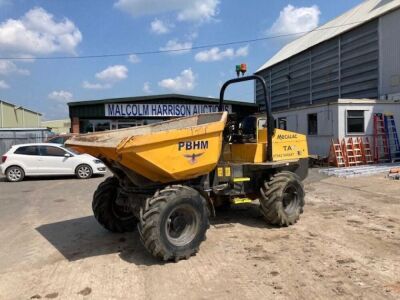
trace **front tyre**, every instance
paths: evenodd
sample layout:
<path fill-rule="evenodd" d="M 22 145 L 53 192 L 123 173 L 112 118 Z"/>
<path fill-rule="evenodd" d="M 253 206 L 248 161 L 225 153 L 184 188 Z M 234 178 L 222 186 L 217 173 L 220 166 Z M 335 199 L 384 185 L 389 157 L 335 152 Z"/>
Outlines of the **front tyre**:
<path fill-rule="evenodd" d="M 179 185 L 173 185 L 156 192 L 154 196 L 147 199 L 145 205 L 141 208 L 140 215 L 140 222 L 138 226 L 139 231 L 143 245 L 152 255 L 165 261 L 174 260 L 186 259 L 198 252 L 200 244 L 206 237 L 206 232 L 209 227 L 209 215 L 206 200 L 199 192 L 194 189 L 187 186 Z"/>
<path fill-rule="evenodd" d="M 18 182 L 23 180 L 25 176 L 25 172 L 24 171 L 21 167 L 15 166 L 10 166 L 6 171 L 5 173 L 6 177 L 9 182 Z"/>
<path fill-rule="evenodd" d="M 275 174 L 270 180 L 265 182 L 264 186 L 260 190 L 260 210 L 265 220 L 270 224 L 280 226 L 290 226 L 297 222 L 303 210 L 305 202 L 304 200 L 305 194 L 303 185 L 299 177 L 294 173 L 286 171 L 282 171 L 282 172 Z"/>
<path fill-rule="evenodd" d="M 75 173 L 78 179 L 87 179 L 91 178 L 92 174 L 93 174 L 93 170 L 92 169 L 89 165 L 85 164 L 81 164 L 76 168 Z"/>
<path fill-rule="evenodd" d="M 124 207 L 117 204 L 117 200 L 119 195 L 118 188 L 119 190 L 119 182 L 117 178 L 113 177 L 108 177 L 105 181 L 100 184 L 94 194 L 93 198 L 92 207 L 95 217 L 99 224 L 109 231 L 119 233 L 135 231 L 137 220 L 130 208 L 131 207 Z"/>

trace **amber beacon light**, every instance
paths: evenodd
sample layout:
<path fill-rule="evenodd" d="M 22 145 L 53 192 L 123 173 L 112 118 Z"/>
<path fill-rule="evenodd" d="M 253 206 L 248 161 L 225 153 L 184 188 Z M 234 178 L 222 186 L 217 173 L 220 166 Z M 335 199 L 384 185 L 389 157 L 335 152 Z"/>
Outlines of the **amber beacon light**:
<path fill-rule="evenodd" d="M 247 70 L 247 64 L 238 64 L 240 65 L 236 65 L 236 69 L 237 77 L 241 76 L 240 75 L 241 73 L 243 77 Z"/>

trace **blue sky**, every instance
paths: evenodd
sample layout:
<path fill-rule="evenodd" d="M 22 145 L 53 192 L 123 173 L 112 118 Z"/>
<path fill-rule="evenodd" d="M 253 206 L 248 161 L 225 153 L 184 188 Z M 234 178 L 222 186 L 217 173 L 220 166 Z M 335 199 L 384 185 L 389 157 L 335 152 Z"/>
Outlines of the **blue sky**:
<path fill-rule="evenodd" d="M 30 108 L 43 113 L 45 119 L 63 118 L 68 116 L 66 102 L 109 98 L 170 93 L 192 94 L 199 96 L 218 96 L 220 84 L 235 76 L 234 65 L 244 62 L 248 64 L 249 73 L 254 72 L 291 39 L 284 38 L 220 47 L 159 54 L 87 59 L 55 60 L 41 60 L 34 57 L 80 56 L 138 52 L 188 48 L 204 45 L 251 39 L 306 31 L 324 23 L 362 2 L 361 0 L 311 1 L 175 0 L 109 0 L 105 1 L 85 0 L 44 1 L 38 0 L 0 0 L 0 57 L 27 57 L 29 60 L 0 60 L 0 99 Z M 253 101 L 253 85 L 244 84 L 228 90 L 227 98 Z"/>

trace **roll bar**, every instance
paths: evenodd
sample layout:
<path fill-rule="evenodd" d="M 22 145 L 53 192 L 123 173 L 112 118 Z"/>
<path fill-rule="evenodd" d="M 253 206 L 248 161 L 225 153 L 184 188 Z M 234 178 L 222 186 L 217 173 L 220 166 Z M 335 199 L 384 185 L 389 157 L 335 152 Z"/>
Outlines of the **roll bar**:
<path fill-rule="evenodd" d="M 232 84 L 246 81 L 255 80 L 261 83 L 263 89 L 263 93 L 266 111 L 267 123 L 267 161 L 272 161 L 272 137 L 274 133 L 274 118 L 272 114 L 270 102 L 267 95 L 267 87 L 265 81 L 261 76 L 257 75 L 249 75 L 251 76 L 246 76 L 229 80 L 223 84 L 220 91 L 219 110 L 221 112 L 225 110 L 223 104 L 225 91 L 228 86 Z"/>

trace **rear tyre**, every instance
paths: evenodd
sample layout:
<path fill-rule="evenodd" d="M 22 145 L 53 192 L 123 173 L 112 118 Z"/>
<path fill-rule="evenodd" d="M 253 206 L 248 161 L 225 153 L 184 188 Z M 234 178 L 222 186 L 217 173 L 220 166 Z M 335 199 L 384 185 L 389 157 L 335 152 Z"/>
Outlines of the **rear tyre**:
<path fill-rule="evenodd" d="M 284 171 L 274 175 L 270 181 L 266 182 L 260 190 L 261 195 L 260 200 L 260 210 L 265 220 L 270 224 L 280 226 L 289 226 L 297 222 L 303 209 L 305 203 L 304 198 L 305 194 L 303 185 L 300 179 L 295 173 Z"/>
<path fill-rule="evenodd" d="M 206 232 L 209 227 L 209 214 L 205 198 L 197 191 L 187 186 L 179 185 L 173 185 L 156 192 L 154 196 L 147 199 L 145 205 L 141 208 L 140 215 L 140 222 L 138 226 L 139 231 L 143 245 L 152 255 L 165 261 L 174 260 L 186 259 L 198 252 L 201 242 L 205 240 L 206 236 Z"/>
<path fill-rule="evenodd" d="M 15 166 L 10 166 L 6 171 L 6 177 L 9 182 L 18 182 L 23 180 L 25 176 L 25 172 L 24 171 L 21 167 Z"/>
<path fill-rule="evenodd" d="M 75 173 L 78 179 L 87 179 L 91 178 L 92 174 L 93 174 L 93 170 L 92 169 L 89 165 L 85 164 L 81 164 L 76 168 Z"/>
<path fill-rule="evenodd" d="M 123 207 L 117 204 L 117 200 L 119 196 L 118 188 L 119 184 L 118 179 L 114 177 L 108 177 L 105 181 L 100 184 L 94 194 L 93 198 L 92 207 L 95 217 L 99 224 L 109 231 L 119 233 L 135 231 L 137 220 L 133 213 L 129 207 Z"/>

